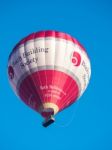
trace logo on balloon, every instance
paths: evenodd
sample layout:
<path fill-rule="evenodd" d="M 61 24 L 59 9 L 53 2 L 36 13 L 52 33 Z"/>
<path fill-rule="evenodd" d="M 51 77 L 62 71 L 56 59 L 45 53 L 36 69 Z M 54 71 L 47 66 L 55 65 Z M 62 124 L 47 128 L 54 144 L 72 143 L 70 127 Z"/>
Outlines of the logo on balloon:
<path fill-rule="evenodd" d="M 9 66 L 8 71 L 8 72 L 10 79 L 13 79 L 14 77 L 14 71 L 12 66 Z"/>
<path fill-rule="evenodd" d="M 79 66 L 81 62 L 81 57 L 79 53 L 75 51 L 74 53 L 73 51 L 72 58 L 72 62 L 74 66 Z"/>

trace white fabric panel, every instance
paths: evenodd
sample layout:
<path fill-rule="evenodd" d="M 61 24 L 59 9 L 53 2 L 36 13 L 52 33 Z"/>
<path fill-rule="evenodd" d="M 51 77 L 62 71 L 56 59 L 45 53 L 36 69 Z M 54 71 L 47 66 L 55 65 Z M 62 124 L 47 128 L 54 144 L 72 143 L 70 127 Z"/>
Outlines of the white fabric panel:
<path fill-rule="evenodd" d="M 43 37 L 42 39 L 38 39 L 38 40 L 35 39 L 34 43 L 33 41 L 34 48 L 36 51 L 35 55 L 34 53 L 35 56 L 33 56 L 37 59 L 37 63 L 35 63 L 33 67 L 37 67 L 38 69 L 38 66 L 43 66 L 41 65 L 45 66 L 46 65 L 45 62 L 45 51 L 44 53 L 45 45 L 45 41 Z M 31 54 L 31 59 L 33 57 Z"/>
<path fill-rule="evenodd" d="M 64 65 L 64 60 L 66 56 L 67 47 L 66 40 L 58 39 L 56 39 L 55 46 L 55 50 L 56 48 L 55 53 L 55 66 L 59 66 L 63 67 Z"/>
<path fill-rule="evenodd" d="M 29 42 L 28 41 L 25 45 L 24 43 L 24 55 L 25 59 L 24 57 L 25 63 L 24 63 L 25 65 L 24 70 L 26 67 L 28 71 L 29 69 L 29 72 L 32 68 L 37 67 L 37 59 L 35 53 L 33 53 L 34 48 L 35 50 L 34 44 L 34 40 L 33 40 Z"/>
<path fill-rule="evenodd" d="M 27 43 L 20 45 L 18 49 L 12 55 L 9 61 L 9 65 L 13 66 L 14 70 L 16 73 L 15 78 L 12 80 L 11 81 L 14 86 L 14 89 L 21 76 L 25 74 L 25 72 L 30 71 L 29 69 L 37 68 L 41 66 L 45 66 L 47 69 L 47 66 L 54 66 L 54 65 L 68 70 L 71 72 L 77 77 L 81 84 L 81 88 L 80 97 L 88 85 L 88 84 L 91 72 L 91 69 L 89 60 L 85 52 L 79 48 L 79 46 L 70 41 L 65 41 L 67 40 L 56 38 L 49 37 L 45 38 L 40 38 L 33 40 L 29 40 Z M 78 66 L 74 66 L 74 64 L 72 62 L 72 56 L 74 51 L 79 53 L 81 57 L 81 64 Z M 20 58 L 22 59 L 17 63 L 15 65 L 15 62 Z"/>
<path fill-rule="evenodd" d="M 50 37 L 50 39 L 48 38 L 46 38 L 45 41 L 45 47 L 48 52 L 45 53 L 45 64 L 49 66 L 50 65 L 54 66 L 55 62 L 54 63 L 55 59 L 55 54 L 56 52 L 55 45 L 56 41 L 55 43 L 55 38 L 52 38 L 52 41 Z M 43 64 L 42 63 L 42 65 L 43 65 Z"/>

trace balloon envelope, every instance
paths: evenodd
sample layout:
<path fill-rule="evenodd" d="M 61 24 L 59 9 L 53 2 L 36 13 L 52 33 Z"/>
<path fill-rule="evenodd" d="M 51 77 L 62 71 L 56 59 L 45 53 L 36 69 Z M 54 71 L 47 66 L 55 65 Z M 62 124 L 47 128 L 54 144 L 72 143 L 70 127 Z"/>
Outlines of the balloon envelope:
<path fill-rule="evenodd" d="M 55 114 L 69 106 L 73 103 L 82 95 L 86 88 L 89 82 L 91 71 L 90 65 L 90 61 L 85 50 L 82 46 L 76 39 L 65 33 L 54 31 L 42 31 L 33 33 L 21 40 L 14 48 L 11 53 L 9 57 L 8 64 L 8 70 L 9 80 L 15 92 L 27 105 L 35 110 L 40 113 L 43 117 L 47 118 L 50 116 Z"/>

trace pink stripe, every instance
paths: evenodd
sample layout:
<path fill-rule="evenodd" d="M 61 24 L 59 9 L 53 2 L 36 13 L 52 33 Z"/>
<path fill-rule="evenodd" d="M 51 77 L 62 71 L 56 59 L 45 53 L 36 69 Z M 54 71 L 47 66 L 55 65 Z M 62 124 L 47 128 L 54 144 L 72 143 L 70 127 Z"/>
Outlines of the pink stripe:
<path fill-rule="evenodd" d="M 81 49 L 85 51 L 85 49 L 76 39 L 72 37 L 68 34 L 61 32 L 49 30 L 47 31 L 42 31 L 34 33 L 31 34 L 21 40 L 14 48 L 14 50 L 20 45 L 25 43 L 26 42 L 33 39 L 44 37 L 52 37 L 64 39 L 68 41 L 70 41 L 78 45 Z"/>

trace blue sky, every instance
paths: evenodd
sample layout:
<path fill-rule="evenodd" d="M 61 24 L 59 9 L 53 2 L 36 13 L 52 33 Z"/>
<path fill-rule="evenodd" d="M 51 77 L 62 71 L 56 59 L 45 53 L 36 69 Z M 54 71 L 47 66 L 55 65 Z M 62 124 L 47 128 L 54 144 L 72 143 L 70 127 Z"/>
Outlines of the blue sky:
<path fill-rule="evenodd" d="M 55 0 L 57 1 L 50 0 L 44 1 L 46 0 L 21 0 L 17 1 L 11 0 L 0 1 L 0 69 L 0 122 L 0 150 L 37 150 L 41 149 L 66 150 L 70 149 L 83 150 L 112 150 L 112 90 L 111 86 L 112 82 L 112 4 L 111 0 L 96 0 L 92 1 L 86 0 Z M 7 77 L 7 63 L 8 57 L 14 45 L 22 38 L 32 32 L 47 29 L 52 29 L 66 32 L 77 38 L 86 48 L 91 60 L 92 68 L 92 75 L 90 83 L 85 93 L 76 104 L 73 105 L 56 116 L 56 123 L 46 129 L 41 126 L 42 118 L 35 112 L 23 104 L 14 94 L 9 84 Z"/>

